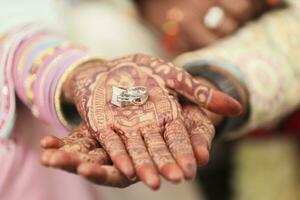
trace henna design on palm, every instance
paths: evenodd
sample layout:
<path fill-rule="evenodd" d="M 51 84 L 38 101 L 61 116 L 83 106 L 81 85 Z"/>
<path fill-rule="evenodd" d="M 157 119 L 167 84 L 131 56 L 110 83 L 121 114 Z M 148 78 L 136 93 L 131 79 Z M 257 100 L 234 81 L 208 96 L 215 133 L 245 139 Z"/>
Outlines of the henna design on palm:
<path fill-rule="evenodd" d="M 162 79 L 151 75 L 149 69 L 144 70 L 138 66 L 133 62 L 125 62 L 123 61 L 115 66 L 108 72 L 96 74 L 93 78 L 95 82 L 79 92 L 78 96 L 74 96 L 76 105 L 84 105 L 84 109 L 79 109 L 80 114 L 84 119 L 94 136 L 108 152 L 116 167 L 130 178 L 134 175 L 134 167 L 139 178 L 152 188 L 157 188 L 159 185 L 159 177 L 155 167 L 168 179 L 175 182 L 180 181 L 183 176 L 180 167 L 183 171 L 186 178 L 193 178 L 195 172 L 196 164 L 191 146 L 181 113 L 180 107 L 166 89 L 161 86 Z M 122 108 L 114 106 L 110 103 L 112 86 L 127 87 L 137 86 L 136 85 L 144 86 L 148 89 L 149 95 L 149 100 L 143 106 L 130 106 Z M 178 133 L 179 137 L 171 136 Z M 178 131 L 173 133 L 168 133 L 174 130 Z M 179 152 L 177 145 L 181 147 Z M 90 92 L 92 95 L 85 95 Z M 168 146 L 175 146 L 168 149 Z M 178 161 L 175 163 L 174 157 Z"/>
<path fill-rule="evenodd" d="M 159 187 L 159 178 L 157 170 L 167 179 L 174 182 L 179 182 L 183 177 L 190 179 L 195 176 L 196 163 L 193 152 L 194 149 L 198 163 L 202 162 L 196 147 L 199 142 L 190 142 L 189 137 L 194 138 L 205 130 L 199 125 L 190 127 L 194 134 L 189 135 L 185 127 L 191 124 L 184 122 L 181 108 L 173 94 L 178 93 L 198 104 L 211 110 L 230 115 L 240 113 L 240 105 L 233 99 L 222 93 L 215 91 L 195 80 L 186 72 L 160 59 L 138 54 L 107 62 L 88 64 L 77 72 L 68 82 L 65 97 L 75 104 L 81 116 L 84 120 L 82 127 L 87 128 L 90 135 L 89 139 L 79 139 L 76 135 L 75 145 L 69 142 L 56 140 L 57 145 L 67 143 L 61 150 L 69 153 L 76 152 L 77 158 L 66 162 L 74 163 L 69 166 L 65 163 L 59 163 L 61 159 L 53 159 L 53 153 L 45 153 L 45 164 L 71 171 L 76 171 L 95 182 L 107 184 L 107 180 L 122 187 L 132 183 L 128 178 L 133 178 L 136 172 L 141 180 L 154 189 Z M 138 85 L 146 87 L 149 93 L 150 98 L 144 105 L 119 108 L 110 104 L 112 86 L 129 87 Z M 101 163 L 97 158 L 87 154 L 88 149 L 92 149 L 99 144 L 106 150 L 115 166 L 122 174 L 111 167 L 93 168 L 97 164 L 107 164 L 107 160 Z M 198 119 L 203 121 L 204 115 L 199 115 Z M 118 177 L 122 182 L 127 184 L 119 184 Z M 82 153 L 84 150 L 84 157 L 77 153 Z M 63 140 L 71 140 L 71 137 Z M 83 163 L 79 167 L 77 163 Z M 128 177 L 125 179 L 122 173 Z M 98 155 L 99 151 L 94 153 Z"/>

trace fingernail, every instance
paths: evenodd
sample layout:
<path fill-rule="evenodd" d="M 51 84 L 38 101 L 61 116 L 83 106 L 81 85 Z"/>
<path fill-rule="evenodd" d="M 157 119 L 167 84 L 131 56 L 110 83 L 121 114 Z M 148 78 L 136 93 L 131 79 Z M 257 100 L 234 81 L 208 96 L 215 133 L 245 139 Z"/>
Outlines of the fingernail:
<path fill-rule="evenodd" d="M 175 164 L 167 164 L 162 167 L 162 173 L 165 177 L 166 179 L 175 183 L 177 183 L 181 181 L 183 177 L 183 174 L 180 168 L 181 167 L 179 167 Z"/>
<path fill-rule="evenodd" d="M 145 166 L 139 167 L 141 168 L 137 170 L 138 175 L 142 181 L 152 189 L 155 190 L 159 189 L 160 185 L 160 179 L 158 175 L 158 173 L 155 168 L 155 167 L 151 165 L 152 166 Z"/>
<path fill-rule="evenodd" d="M 187 180 L 191 180 L 194 179 L 196 172 L 196 165 L 191 163 L 189 163 L 189 165 L 188 163 L 186 167 L 188 170 L 186 172 L 186 178 Z"/>
<path fill-rule="evenodd" d="M 120 156 L 116 156 L 113 161 L 117 168 L 129 179 L 133 178 L 135 175 L 135 171 L 132 163 L 130 159 L 127 155 L 118 155 Z"/>

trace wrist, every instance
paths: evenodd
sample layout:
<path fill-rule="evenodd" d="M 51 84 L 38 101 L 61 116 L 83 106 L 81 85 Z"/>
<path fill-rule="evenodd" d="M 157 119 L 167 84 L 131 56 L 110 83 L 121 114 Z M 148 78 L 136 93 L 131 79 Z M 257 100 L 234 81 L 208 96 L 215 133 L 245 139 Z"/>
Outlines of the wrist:
<path fill-rule="evenodd" d="M 62 98 L 64 102 L 74 104 L 74 92 L 78 90 L 77 88 L 78 84 L 75 84 L 79 77 L 79 75 L 86 73 L 86 71 L 92 68 L 94 69 L 95 73 L 100 70 L 97 70 L 98 66 L 100 66 L 103 62 L 103 60 L 101 59 L 96 58 L 92 58 L 84 62 L 79 65 L 71 72 L 67 75 L 66 79 L 62 85 Z"/>
<path fill-rule="evenodd" d="M 240 127 L 244 125 L 248 120 L 249 115 L 248 108 L 248 98 L 249 98 L 247 89 L 246 88 L 244 82 L 243 74 L 239 70 L 239 69 L 225 62 L 209 61 L 205 61 L 202 60 L 188 63 L 183 66 L 189 73 L 195 77 L 200 77 L 211 83 L 216 88 L 230 96 L 234 98 L 242 104 L 243 109 L 243 113 L 236 117 L 230 117 L 217 118 L 209 113 L 210 118 L 214 119 L 214 125 L 219 126 L 216 128 L 223 132 L 227 132 L 235 130 Z"/>

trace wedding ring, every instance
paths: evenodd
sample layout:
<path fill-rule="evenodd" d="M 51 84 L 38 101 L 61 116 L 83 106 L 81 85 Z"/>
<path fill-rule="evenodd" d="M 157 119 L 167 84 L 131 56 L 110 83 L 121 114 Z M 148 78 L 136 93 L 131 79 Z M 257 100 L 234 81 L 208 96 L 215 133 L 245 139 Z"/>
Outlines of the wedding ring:
<path fill-rule="evenodd" d="M 111 103 L 116 106 L 121 107 L 127 106 L 130 105 L 143 105 L 148 99 L 148 93 L 145 87 L 139 86 L 128 88 L 124 88 L 112 86 L 112 98 Z"/>
<path fill-rule="evenodd" d="M 217 6 L 213 6 L 215 7 L 211 7 L 207 12 L 206 15 L 205 15 L 203 20 L 204 24 L 207 28 L 214 29 L 218 28 L 224 19 L 225 15 L 224 11 L 221 7 Z"/>

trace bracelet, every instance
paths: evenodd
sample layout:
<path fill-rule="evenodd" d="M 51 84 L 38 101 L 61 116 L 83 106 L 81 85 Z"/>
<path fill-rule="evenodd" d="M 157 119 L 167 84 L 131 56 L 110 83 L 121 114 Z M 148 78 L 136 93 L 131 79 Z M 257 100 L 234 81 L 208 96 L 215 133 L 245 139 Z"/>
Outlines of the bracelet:
<path fill-rule="evenodd" d="M 56 111 L 57 117 L 60 121 L 65 127 L 70 127 L 70 123 L 67 123 L 68 120 L 67 120 L 62 108 L 62 101 L 61 103 L 62 95 L 62 89 L 65 82 L 72 73 L 77 69 L 84 65 L 85 63 L 93 61 L 97 61 L 101 62 L 105 61 L 101 58 L 95 57 L 86 56 L 88 57 L 83 57 L 80 59 L 79 59 L 71 65 L 61 74 L 56 87 L 55 89 L 54 100 L 55 104 L 54 102 L 55 109 L 52 109 Z"/>
<path fill-rule="evenodd" d="M 33 84 L 33 92 L 36 94 L 44 94 L 42 95 L 36 96 L 33 100 L 33 104 L 36 108 L 37 109 L 33 108 L 33 111 L 38 110 L 40 110 L 40 113 L 35 112 L 35 115 L 41 117 L 47 121 L 51 121 L 51 115 L 49 115 L 49 111 L 46 105 L 47 102 L 48 104 L 48 99 L 47 97 L 49 92 L 46 86 L 46 84 L 50 82 L 53 77 L 54 76 L 50 76 L 50 71 L 53 67 L 67 56 L 70 52 L 70 50 L 72 54 L 72 48 L 68 47 L 64 47 L 66 48 L 57 49 L 54 53 L 54 54 L 48 57 L 36 73 L 36 77 L 37 77 L 34 83 Z M 62 66 L 60 67 L 64 67 L 66 66 Z"/>
<path fill-rule="evenodd" d="M 13 40 L 9 40 L 4 50 L 9 52 L 9 57 L 4 59 L 0 58 L 1 64 L 3 61 L 5 65 L 10 67 L 9 72 L 12 72 L 12 77 L 14 81 L 16 91 L 21 100 L 29 107 L 34 115 L 51 124 L 58 128 L 65 130 L 69 130 L 74 127 L 75 124 L 68 119 L 63 110 L 64 102 L 62 102 L 63 97 L 62 92 L 62 88 L 65 82 L 73 71 L 82 66 L 84 63 L 95 60 L 102 62 L 104 61 L 99 58 L 92 58 L 83 48 L 72 46 L 70 43 L 66 42 L 60 37 L 43 28 L 27 26 L 17 30 L 13 34 L 8 36 L 13 38 Z"/>
<path fill-rule="evenodd" d="M 24 69 L 23 76 L 21 77 L 26 77 L 24 83 L 25 81 L 24 90 L 26 94 L 28 104 L 32 104 L 33 98 L 33 94 L 32 85 L 36 78 L 36 73 L 39 68 L 42 64 L 44 59 L 51 55 L 53 53 L 54 53 L 56 48 L 59 48 L 58 44 L 62 42 L 59 40 L 47 40 L 43 43 L 42 43 L 34 49 L 33 49 L 31 54 L 29 54 L 29 63 L 26 63 Z"/>

